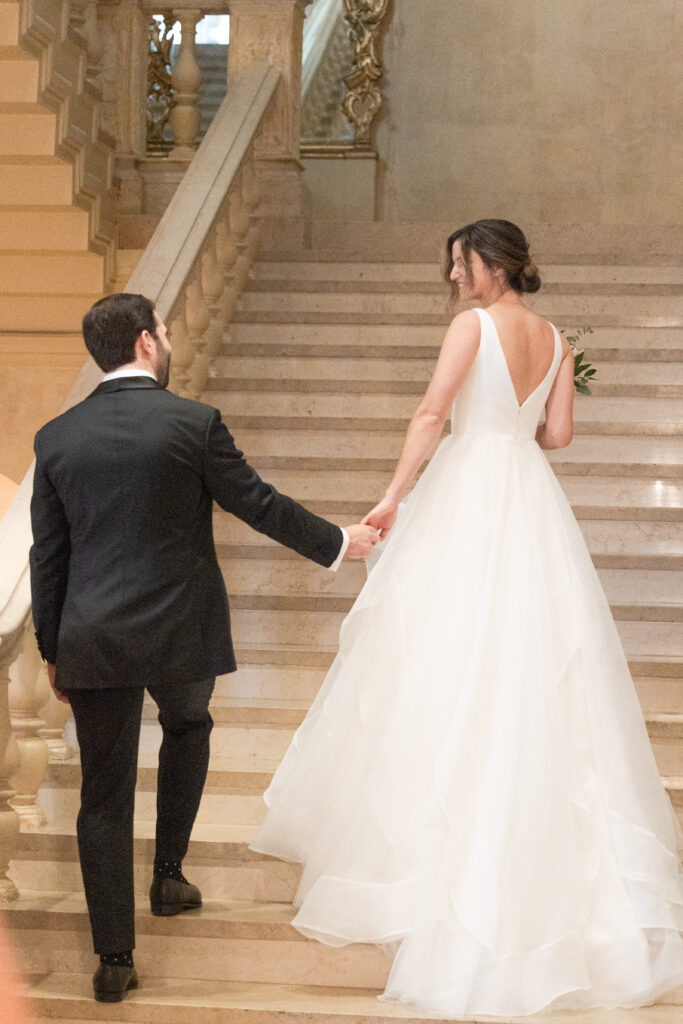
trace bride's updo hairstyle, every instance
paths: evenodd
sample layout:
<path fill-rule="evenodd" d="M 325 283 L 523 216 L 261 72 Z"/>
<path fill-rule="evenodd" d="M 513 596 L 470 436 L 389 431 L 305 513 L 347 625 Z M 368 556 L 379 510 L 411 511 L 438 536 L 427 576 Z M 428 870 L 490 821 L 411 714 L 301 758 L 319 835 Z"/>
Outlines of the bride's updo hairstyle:
<path fill-rule="evenodd" d="M 501 219 L 482 219 L 465 226 L 451 234 L 447 241 L 444 274 L 445 279 L 452 289 L 452 298 L 456 303 L 459 298 L 459 287 L 449 278 L 453 268 L 452 248 L 455 241 L 460 241 L 461 249 L 467 277 L 471 282 L 471 252 L 475 251 L 490 270 L 504 269 L 510 288 L 519 293 L 539 291 L 541 280 L 536 267 L 530 258 L 528 243 L 522 230 L 511 222 Z"/>

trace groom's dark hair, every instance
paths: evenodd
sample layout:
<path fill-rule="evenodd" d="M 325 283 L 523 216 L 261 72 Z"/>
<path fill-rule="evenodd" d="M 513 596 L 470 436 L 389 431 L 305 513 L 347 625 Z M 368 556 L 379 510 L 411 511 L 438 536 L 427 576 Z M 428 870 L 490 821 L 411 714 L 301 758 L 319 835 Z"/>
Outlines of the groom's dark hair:
<path fill-rule="evenodd" d="M 135 357 L 135 343 L 140 334 L 146 330 L 155 337 L 157 328 L 153 303 L 143 295 L 128 293 L 116 293 L 102 298 L 92 306 L 83 319 L 82 330 L 87 349 L 99 367 L 106 373 L 133 361 Z"/>

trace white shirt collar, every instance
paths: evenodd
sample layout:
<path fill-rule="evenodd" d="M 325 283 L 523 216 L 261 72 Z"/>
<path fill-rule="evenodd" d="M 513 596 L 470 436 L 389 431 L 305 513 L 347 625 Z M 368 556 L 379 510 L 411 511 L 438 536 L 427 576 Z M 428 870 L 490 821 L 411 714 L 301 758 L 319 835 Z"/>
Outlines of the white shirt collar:
<path fill-rule="evenodd" d="M 120 378 L 145 376 L 149 377 L 156 381 L 156 378 L 152 372 L 142 369 L 120 369 L 109 372 L 102 378 L 102 383 L 111 380 Z"/>

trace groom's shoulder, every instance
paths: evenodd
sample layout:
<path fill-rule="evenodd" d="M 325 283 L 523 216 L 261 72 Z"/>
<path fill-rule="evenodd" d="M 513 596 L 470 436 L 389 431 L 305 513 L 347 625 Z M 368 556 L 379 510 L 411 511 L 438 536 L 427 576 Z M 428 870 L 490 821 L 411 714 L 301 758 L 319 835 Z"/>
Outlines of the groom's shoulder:
<path fill-rule="evenodd" d="M 201 401 L 180 396 L 172 392 L 164 391 L 161 402 L 162 410 L 170 415 L 188 419 L 207 426 L 212 422 L 221 419 L 221 414 L 220 410 L 211 405 Z"/>

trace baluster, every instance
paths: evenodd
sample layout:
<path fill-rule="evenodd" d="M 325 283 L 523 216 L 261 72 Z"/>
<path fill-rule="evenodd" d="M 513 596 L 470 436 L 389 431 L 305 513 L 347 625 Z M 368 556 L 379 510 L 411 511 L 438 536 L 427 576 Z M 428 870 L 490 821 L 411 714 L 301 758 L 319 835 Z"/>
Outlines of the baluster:
<path fill-rule="evenodd" d="M 247 240 L 250 224 L 249 212 L 242 197 L 241 182 L 237 182 L 229 197 L 229 208 L 230 212 L 229 219 L 230 227 L 236 242 L 239 254 L 234 270 L 234 277 L 237 294 L 239 296 L 248 278 L 250 262 L 247 250 Z"/>
<path fill-rule="evenodd" d="M 173 348 L 173 353 L 171 363 L 171 385 L 173 390 L 182 397 L 190 397 L 190 381 L 189 368 L 193 359 L 193 354 L 187 327 L 185 312 L 185 301 L 184 296 L 177 309 L 169 318 L 169 328 L 168 332 Z"/>
<path fill-rule="evenodd" d="M 251 266 L 257 254 L 260 232 L 260 227 L 254 215 L 261 199 L 262 191 L 255 169 L 253 158 L 249 158 L 245 164 L 242 174 L 242 197 L 249 220 L 249 225 L 246 242 L 247 253 Z"/>
<path fill-rule="evenodd" d="M 218 262 L 223 274 L 224 288 L 221 300 L 221 316 L 224 332 L 231 321 L 237 303 L 238 295 L 235 280 L 235 267 L 240 253 L 234 236 L 230 227 L 230 210 L 229 203 L 225 203 L 216 227 L 216 250 Z"/>
<path fill-rule="evenodd" d="M 9 781 L 16 793 L 10 802 L 19 815 L 24 828 L 30 831 L 45 825 L 47 820 L 37 801 L 38 790 L 45 777 L 49 756 L 49 749 L 45 739 L 38 734 L 44 723 L 37 713 L 46 700 L 39 681 L 43 666 L 35 641 L 33 632 L 29 630 L 26 634 L 21 653 L 9 670 L 10 681 L 8 696 L 12 728 L 16 737 L 20 754 L 20 765 Z"/>
<path fill-rule="evenodd" d="M 209 322 L 204 332 L 202 349 L 196 357 L 191 369 L 191 375 L 193 391 L 198 396 L 204 388 L 208 375 L 209 365 L 221 346 L 223 334 L 223 323 L 221 313 L 221 301 L 224 289 L 223 271 L 218 261 L 216 245 L 216 230 L 214 229 L 201 259 L 201 288 L 209 315 Z"/>
<path fill-rule="evenodd" d="M 72 0 L 70 11 L 70 19 L 73 26 L 86 42 L 86 75 L 89 82 L 98 87 L 101 70 L 101 63 L 105 50 L 105 45 L 99 21 L 97 0 Z"/>
<path fill-rule="evenodd" d="M 9 662 L 5 661 L 0 667 L 0 903 L 17 899 L 19 894 L 15 885 L 7 875 L 9 866 L 17 847 L 20 828 L 20 817 L 9 802 L 15 792 L 9 781 L 19 767 L 20 761 L 19 749 L 10 724 L 8 693 L 9 681 Z"/>
<path fill-rule="evenodd" d="M 175 18 L 181 22 L 181 39 L 178 57 L 172 69 L 172 85 L 175 91 L 174 104 L 169 118 L 175 135 L 175 146 L 170 155 L 174 159 L 191 159 L 196 149 L 196 142 L 200 121 L 200 115 L 197 104 L 201 81 L 201 73 L 196 59 L 195 44 L 196 24 L 204 17 L 199 9 L 180 9 L 173 12 Z"/>
<path fill-rule="evenodd" d="M 192 354 L 192 358 L 189 368 L 189 389 L 190 397 L 197 399 L 198 393 L 195 389 L 195 382 L 198 372 L 195 368 L 198 360 L 202 361 L 208 339 L 207 332 L 211 319 L 211 314 L 204 295 L 201 277 L 201 265 L 195 264 L 194 276 L 186 286 L 186 321 Z"/>

